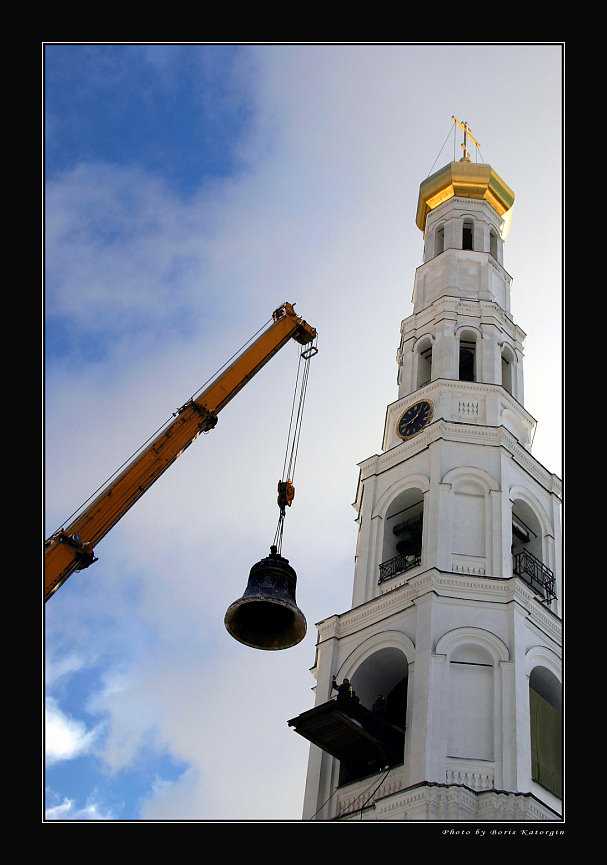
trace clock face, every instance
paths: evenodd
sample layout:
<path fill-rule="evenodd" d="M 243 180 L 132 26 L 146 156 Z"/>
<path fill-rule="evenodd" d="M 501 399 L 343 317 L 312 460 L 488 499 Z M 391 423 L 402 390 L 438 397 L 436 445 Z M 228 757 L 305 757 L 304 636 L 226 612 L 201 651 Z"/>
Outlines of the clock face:
<path fill-rule="evenodd" d="M 427 400 L 420 400 L 406 409 L 400 417 L 397 423 L 396 430 L 397 434 L 401 439 L 406 440 L 417 434 L 432 420 L 433 412 L 433 405 L 431 401 Z"/>

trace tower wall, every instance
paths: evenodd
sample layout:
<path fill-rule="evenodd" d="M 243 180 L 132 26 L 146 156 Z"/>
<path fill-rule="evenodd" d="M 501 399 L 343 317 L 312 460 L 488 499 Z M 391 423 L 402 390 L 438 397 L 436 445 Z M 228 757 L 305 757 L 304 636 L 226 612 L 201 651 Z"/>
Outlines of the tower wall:
<path fill-rule="evenodd" d="M 356 764 L 336 746 L 311 744 L 303 819 L 432 820 L 560 820 L 561 811 L 558 729 L 561 707 L 561 480 L 538 462 L 530 452 L 536 423 L 523 404 L 523 352 L 525 336 L 510 312 L 511 278 L 503 267 L 505 215 L 514 197 L 489 166 L 450 165 L 421 185 L 417 224 L 424 232 L 424 259 L 415 276 L 412 314 L 403 320 L 398 351 L 398 399 L 387 407 L 381 452 L 361 462 L 355 503 L 358 531 L 351 610 L 318 623 L 315 707 L 331 707 L 335 681 L 348 678 L 360 703 L 369 710 L 379 693 L 388 700 L 389 724 L 403 735 L 399 757 Z M 538 731 L 555 730 L 547 745 Z"/>

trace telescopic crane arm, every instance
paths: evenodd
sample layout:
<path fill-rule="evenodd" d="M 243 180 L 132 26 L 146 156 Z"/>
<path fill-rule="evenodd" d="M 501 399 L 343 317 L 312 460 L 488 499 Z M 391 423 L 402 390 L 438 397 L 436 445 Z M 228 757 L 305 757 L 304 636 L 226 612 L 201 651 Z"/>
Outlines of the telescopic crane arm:
<path fill-rule="evenodd" d="M 62 528 L 45 542 L 45 602 L 64 583 L 73 572 L 87 567 L 97 560 L 93 549 L 129 509 L 200 434 L 212 429 L 217 424 L 217 415 L 244 386 L 289 340 L 293 339 L 303 345 L 311 343 L 316 337 L 316 330 L 296 315 L 291 303 L 285 303 L 273 313 L 271 325 L 196 397 L 189 400 L 175 413 L 174 418 L 99 494 L 96 498 L 79 513 L 67 528 Z"/>

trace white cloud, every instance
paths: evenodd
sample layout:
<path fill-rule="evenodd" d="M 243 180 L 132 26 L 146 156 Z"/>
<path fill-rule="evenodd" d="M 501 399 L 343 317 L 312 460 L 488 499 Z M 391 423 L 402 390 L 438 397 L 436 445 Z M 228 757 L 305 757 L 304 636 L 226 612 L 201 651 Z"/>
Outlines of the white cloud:
<path fill-rule="evenodd" d="M 69 760 L 87 754 L 97 739 L 100 731 L 99 726 L 89 731 L 85 723 L 66 714 L 61 710 L 56 700 L 47 696 L 45 704 L 45 735 L 46 757 L 48 765 L 65 760 Z"/>
<path fill-rule="evenodd" d="M 309 688 L 290 675 L 294 656 L 283 653 L 252 653 L 245 649 L 224 649 L 218 666 L 207 657 L 194 658 L 183 646 L 163 644 L 157 655 L 154 651 L 130 672 L 129 681 L 100 695 L 95 707 L 106 714 L 108 734 L 99 753 L 113 773 L 132 765 L 143 749 L 169 755 L 188 767 L 175 782 L 155 780 L 152 790 L 141 805 L 141 819 L 299 819 L 303 799 L 303 781 L 309 745 L 286 725 L 309 701 Z M 304 663 L 309 652 L 296 648 L 300 661 Z M 260 691 L 260 680 L 267 683 Z M 218 638 L 220 645 L 228 640 Z"/>
<path fill-rule="evenodd" d="M 95 821 L 114 820 L 115 816 L 113 812 L 95 798 L 97 797 L 93 793 L 87 800 L 85 805 L 81 808 L 78 807 L 73 799 L 66 797 L 47 807 L 45 813 L 46 819 L 52 821 L 80 820 Z M 58 798 L 53 791 L 47 791 L 48 800 L 54 801 Z"/>
<path fill-rule="evenodd" d="M 45 659 L 45 682 L 46 686 L 49 691 L 54 688 L 59 681 L 64 677 L 68 677 L 81 670 L 87 665 L 82 655 L 71 651 L 66 654 L 58 657 L 47 656 Z"/>

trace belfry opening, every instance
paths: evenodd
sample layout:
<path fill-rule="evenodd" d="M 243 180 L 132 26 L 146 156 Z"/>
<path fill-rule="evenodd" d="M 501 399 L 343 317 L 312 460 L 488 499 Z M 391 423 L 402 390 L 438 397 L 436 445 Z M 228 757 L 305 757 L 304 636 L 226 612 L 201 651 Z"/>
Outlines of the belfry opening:
<path fill-rule="evenodd" d="M 339 761 L 339 785 L 348 784 L 365 777 L 401 764 L 403 760 L 407 705 L 408 667 L 406 658 L 399 649 L 386 646 L 369 655 L 349 677 L 336 678 L 332 686 L 332 694 L 327 701 L 288 721 L 296 732 Z M 350 687 L 344 687 L 344 680 Z"/>

